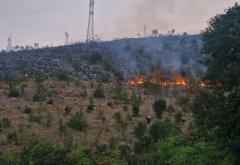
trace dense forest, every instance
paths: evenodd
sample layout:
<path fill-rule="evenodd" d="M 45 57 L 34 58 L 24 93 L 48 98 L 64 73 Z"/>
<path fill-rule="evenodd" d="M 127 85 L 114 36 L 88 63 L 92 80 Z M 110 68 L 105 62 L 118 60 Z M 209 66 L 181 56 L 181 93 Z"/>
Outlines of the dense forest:
<path fill-rule="evenodd" d="M 202 54 L 208 54 L 207 67 L 207 73 L 202 77 L 202 81 L 211 84 L 211 88 L 201 88 L 195 87 L 188 90 L 189 94 L 175 89 L 176 96 L 170 97 L 176 100 L 176 105 L 180 106 L 182 111 L 178 111 L 175 105 L 171 106 L 172 100 L 163 96 L 166 91 L 163 87 L 150 84 L 144 84 L 143 88 L 153 93 L 159 90 L 160 92 L 152 97 L 144 95 L 140 92 L 130 92 L 121 81 L 123 79 L 117 79 L 115 83 L 107 81 L 104 76 L 95 83 L 89 82 L 84 83 L 79 80 L 73 82 L 65 71 L 57 72 L 55 85 L 64 90 L 70 89 L 74 95 L 68 92 L 69 98 L 81 97 L 86 107 L 79 108 L 74 114 L 72 108 L 64 105 L 63 112 L 64 120 L 55 121 L 58 111 L 56 113 L 44 111 L 45 104 L 49 106 L 55 104 L 54 89 L 53 85 L 45 85 L 51 80 L 43 75 L 35 75 L 32 81 L 25 86 L 22 79 L 17 80 L 10 76 L 3 76 L 1 82 L 1 99 L 7 97 L 12 100 L 8 104 L 15 104 L 16 100 L 24 96 L 23 102 L 29 97 L 24 95 L 24 89 L 33 88 L 32 104 L 24 107 L 23 111 L 30 121 L 27 125 L 22 124 L 17 126 L 12 123 L 18 123 L 14 119 L 20 112 L 21 108 L 15 110 L 12 119 L 3 117 L 0 123 L 0 134 L 7 134 L 6 141 L 1 142 L 0 164 L 5 165 L 63 165 L 67 164 L 74 165 L 90 165 L 94 164 L 113 165 L 187 165 L 229 165 L 240 164 L 240 85 L 240 6 L 236 4 L 224 12 L 210 19 L 208 27 L 202 32 Z M 51 138 L 43 137 L 35 132 L 34 127 L 45 130 L 52 126 L 57 135 Z M 144 118 L 146 113 L 142 113 L 144 106 L 154 111 L 154 119 Z M 100 109 L 106 99 L 111 100 L 106 103 L 107 111 Z M 188 131 L 184 131 L 186 120 L 192 120 L 188 127 Z M 95 125 L 97 129 L 93 139 L 90 135 Z M 102 131 L 107 142 L 101 143 Z M 81 87 L 81 93 L 75 97 L 75 92 Z M 95 119 L 95 113 L 99 122 L 93 126 Z M 119 107 L 120 111 L 110 112 L 114 111 L 114 107 Z M 116 136 L 109 137 L 109 130 Z M 1 100 L 1 115 L 4 108 Z M 114 125 L 111 121 L 106 127 L 106 123 L 114 119 Z M 18 128 L 14 130 L 8 131 L 12 127 Z M 35 105 L 40 105 L 35 112 Z M 170 119 L 169 114 L 173 116 L 174 120 Z M 107 118 L 109 114 L 112 119 Z M 70 105 L 71 100 L 67 101 Z"/>

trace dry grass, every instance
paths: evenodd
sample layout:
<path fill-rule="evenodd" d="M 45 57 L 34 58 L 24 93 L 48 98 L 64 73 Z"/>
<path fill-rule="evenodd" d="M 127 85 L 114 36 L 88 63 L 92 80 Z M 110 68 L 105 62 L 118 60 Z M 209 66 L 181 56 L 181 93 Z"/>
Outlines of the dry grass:
<path fill-rule="evenodd" d="M 134 138 L 132 134 L 133 128 L 137 121 L 145 121 L 145 116 L 149 115 L 153 116 L 153 120 L 156 120 L 152 109 L 152 105 L 156 97 L 146 97 L 140 108 L 140 113 L 138 118 L 132 118 L 132 122 L 126 117 L 131 115 L 131 107 L 128 108 L 128 112 L 123 112 L 123 104 L 115 104 L 111 107 L 107 105 L 108 99 L 94 99 L 95 103 L 95 110 L 91 113 L 86 112 L 89 96 L 91 96 L 93 91 L 89 82 L 81 81 L 79 86 L 72 82 L 67 83 L 59 81 L 48 80 L 44 82 L 44 87 L 48 90 L 55 90 L 56 94 L 53 98 L 53 105 L 49 105 L 46 100 L 42 103 L 34 102 L 32 98 L 36 90 L 35 86 L 32 80 L 29 80 L 21 83 L 27 84 L 23 95 L 21 95 L 17 98 L 10 98 L 7 96 L 8 90 L 8 86 L 4 84 L 1 84 L 0 93 L 0 119 L 6 117 L 11 119 L 11 127 L 3 130 L 0 134 L 0 145 L 1 149 L 5 149 L 7 145 L 7 134 L 10 132 L 17 131 L 20 125 L 24 125 L 33 130 L 34 130 L 38 138 L 48 138 L 57 141 L 62 142 L 64 137 L 59 136 L 59 120 L 62 119 L 65 123 L 70 117 L 70 116 L 80 112 L 80 110 L 84 110 L 84 115 L 87 121 L 88 125 L 86 133 L 74 130 L 70 130 L 70 134 L 73 138 L 73 144 L 77 145 L 80 144 L 85 144 L 90 146 L 98 144 L 108 144 L 111 138 L 115 137 L 121 140 L 122 138 L 119 132 L 117 124 L 112 116 L 117 112 L 121 112 L 124 118 L 128 123 L 128 128 L 126 136 L 126 143 L 133 144 Z M 39 123 L 29 121 L 29 115 L 23 112 L 26 106 L 31 107 L 33 112 L 37 111 L 40 107 L 43 120 Z M 172 121 L 174 121 L 174 115 L 181 110 L 176 104 L 173 96 L 170 100 L 167 96 L 166 98 L 167 102 L 175 107 L 176 111 L 172 113 L 165 113 L 162 120 L 168 118 Z M 186 134 L 187 133 L 189 124 L 192 120 L 191 113 L 187 113 L 182 117 L 187 121 L 180 124 L 182 132 Z M 71 113 L 66 116 L 64 109 L 67 105 L 72 108 Z M 88 95 L 88 97 L 80 97 L 80 93 L 86 88 Z M 51 116 L 50 121 L 51 121 L 49 127 L 47 124 L 47 116 Z M 103 122 L 101 116 L 105 116 L 105 122 Z"/>

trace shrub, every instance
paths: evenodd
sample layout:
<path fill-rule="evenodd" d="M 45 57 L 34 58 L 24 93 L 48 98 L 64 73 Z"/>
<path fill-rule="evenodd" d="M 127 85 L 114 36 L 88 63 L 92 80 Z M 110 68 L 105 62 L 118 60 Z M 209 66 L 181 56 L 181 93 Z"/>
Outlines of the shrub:
<path fill-rule="evenodd" d="M 98 83 L 96 88 L 93 94 L 94 97 L 97 98 L 104 98 L 104 92 L 102 86 L 102 84 L 100 83 Z"/>
<path fill-rule="evenodd" d="M 73 150 L 68 156 L 68 159 L 69 157 L 71 163 L 69 164 L 84 165 L 92 165 L 93 163 L 92 159 L 91 161 L 89 154 L 90 156 L 90 151 L 92 151 L 84 147 L 80 146 L 79 147 Z"/>
<path fill-rule="evenodd" d="M 129 105 L 125 104 L 123 106 L 123 111 L 127 112 L 128 110 L 128 106 Z"/>
<path fill-rule="evenodd" d="M 13 143 L 15 143 L 17 146 L 18 142 L 18 136 L 16 132 L 15 131 L 7 134 L 7 138 L 8 142 Z"/>
<path fill-rule="evenodd" d="M 56 144 L 52 142 L 48 142 L 38 143 L 37 141 L 37 143 L 29 145 L 30 146 L 25 147 L 23 153 L 22 152 L 23 158 L 23 163 L 21 164 L 28 164 L 43 165 L 47 165 L 56 164 L 61 165 L 66 164 L 66 156 L 65 151 Z"/>
<path fill-rule="evenodd" d="M 39 90 L 34 94 L 33 99 L 33 101 L 38 102 L 40 102 L 45 101 L 46 97 L 46 94 L 44 90 Z"/>
<path fill-rule="evenodd" d="M 190 109 L 190 102 L 189 104 L 190 100 L 189 97 L 185 96 L 179 96 L 176 98 L 176 102 L 184 111 L 188 111 L 186 110 Z"/>
<path fill-rule="evenodd" d="M 83 89 L 80 93 L 80 97 L 83 97 L 84 98 L 88 96 L 88 94 L 86 89 Z"/>
<path fill-rule="evenodd" d="M 94 109 L 94 105 L 95 107 L 94 102 L 94 101 L 93 97 L 90 97 L 89 99 L 89 103 L 87 107 L 88 112 L 92 112 Z"/>
<path fill-rule="evenodd" d="M 166 105 L 166 101 L 161 99 L 157 100 L 153 103 L 153 108 L 155 113 L 157 117 L 157 118 L 161 118 L 162 114 L 162 112 L 166 111 L 167 106 Z"/>
<path fill-rule="evenodd" d="M 52 105 L 53 105 L 54 102 L 52 98 L 50 98 L 47 102 L 47 104 Z"/>
<path fill-rule="evenodd" d="M 180 112 L 176 114 L 175 116 L 175 120 L 178 124 L 179 123 L 182 121 L 182 113 Z"/>
<path fill-rule="evenodd" d="M 64 125 L 62 118 L 61 120 L 60 118 L 58 127 L 59 135 L 60 136 L 65 135 L 67 133 L 68 129 L 66 125 L 65 123 Z"/>
<path fill-rule="evenodd" d="M 143 138 L 141 137 L 143 137 L 145 133 L 147 128 L 146 127 L 145 123 L 141 122 L 138 122 L 136 126 L 134 128 L 134 134 L 136 138 L 141 139 Z"/>
<path fill-rule="evenodd" d="M 7 118 L 2 118 L 1 124 L 2 128 L 6 128 L 11 126 L 11 119 Z"/>
<path fill-rule="evenodd" d="M 58 80 L 65 81 L 67 81 L 69 78 L 67 72 L 68 71 L 62 70 L 58 70 L 56 74 Z"/>
<path fill-rule="evenodd" d="M 164 139 L 170 135 L 173 134 L 175 134 L 179 133 L 179 130 L 176 125 L 172 124 L 174 123 L 164 122 L 157 121 L 153 123 L 150 127 L 149 132 L 150 134 L 154 139 L 156 141 L 163 139 Z"/>
<path fill-rule="evenodd" d="M 71 112 L 72 108 L 71 107 L 67 105 L 64 109 L 65 113 L 65 115 L 69 115 Z"/>
<path fill-rule="evenodd" d="M 24 110 L 24 114 L 25 113 L 29 114 L 32 113 L 32 108 L 28 106 L 26 106 Z"/>
<path fill-rule="evenodd" d="M 109 142 L 109 147 L 112 149 L 114 149 L 116 146 L 118 142 L 118 139 L 115 137 L 111 137 L 110 141 Z"/>
<path fill-rule="evenodd" d="M 168 106 L 167 110 L 169 113 L 173 113 L 175 110 L 175 108 L 171 105 L 169 106 Z"/>
<path fill-rule="evenodd" d="M 134 117 L 137 117 L 139 114 L 140 108 L 139 104 L 133 104 L 132 107 L 132 112 Z"/>
<path fill-rule="evenodd" d="M 40 123 L 42 118 L 42 117 L 40 113 L 36 113 L 36 114 L 32 112 L 33 113 L 29 113 L 29 121 L 32 122 Z"/>
<path fill-rule="evenodd" d="M 8 95 L 8 97 L 18 97 L 19 96 L 19 92 L 17 88 L 15 87 L 10 87 Z"/>
<path fill-rule="evenodd" d="M 86 120 L 82 117 L 78 115 L 76 115 L 72 116 L 69 120 L 68 123 L 67 123 L 69 127 L 76 130 L 83 131 L 86 129 L 87 125 L 87 124 Z"/>

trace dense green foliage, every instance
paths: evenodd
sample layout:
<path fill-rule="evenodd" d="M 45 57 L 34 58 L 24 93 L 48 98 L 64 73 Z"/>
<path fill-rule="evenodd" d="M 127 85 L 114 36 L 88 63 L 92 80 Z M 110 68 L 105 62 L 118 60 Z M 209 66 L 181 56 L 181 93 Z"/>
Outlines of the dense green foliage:
<path fill-rule="evenodd" d="M 240 6 L 237 4 L 227 10 L 225 14 L 218 15 L 211 19 L 209 23 L 209 27 L 203 32 L 203 40 L 204 46 L 203 51 L 211 56 L 208 62 L 208 71 L 204 79 L 208 83 L 212 84 L 213 89 L 199 92 L 194 101 L 193 109 L 200 136 L 204 137 L 207 141 L 215 143 L 223 149 L 229 149 L 238 156 L 238 161 L 240 162 L 239 156 L 240 152 L 240 147 L 239 143 L 240 139 L 240 122 L 239 124 L 240 115 L 240 67 Z"/>

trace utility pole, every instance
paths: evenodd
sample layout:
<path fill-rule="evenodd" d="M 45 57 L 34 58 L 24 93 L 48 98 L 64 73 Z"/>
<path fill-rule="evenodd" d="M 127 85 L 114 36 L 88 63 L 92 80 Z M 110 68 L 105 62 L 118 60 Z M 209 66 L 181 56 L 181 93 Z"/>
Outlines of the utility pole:
<path fill-rule="evenodd" d="M 89 17 L 88 22 L 87 37 L 87 42 L 91 42 L 94 41 L 94 0 L 90 0 L 89 9 Z"/>
<path fill-rule="evenodd" d="M 10 51 L 8 52 L 12 51 L 12 39 L 11 35 L 10 35 L 7 41 L 8 42 L 7 47 L 7 51 Z"/>
<path fill-rule="evenodd" d="M 65 45 L 69 45 L 69 35 L 67 31 L 65 33 Z"/>

